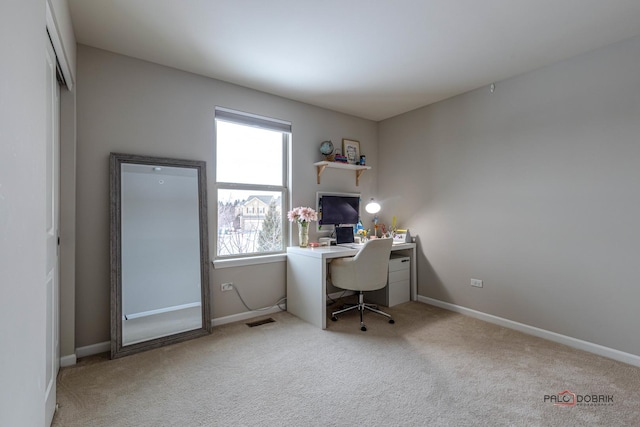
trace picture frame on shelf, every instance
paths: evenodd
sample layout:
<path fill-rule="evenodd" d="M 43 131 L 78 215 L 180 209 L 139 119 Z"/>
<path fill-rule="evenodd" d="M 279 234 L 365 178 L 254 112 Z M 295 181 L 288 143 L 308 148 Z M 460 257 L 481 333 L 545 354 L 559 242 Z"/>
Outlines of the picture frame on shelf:
<path fill-rule="evenodd" d="M 360 146 L 359 141 L 348 139 L 342 139 L 343 150 L 342 148 L 343 155 L 347 157 L 347 162 L 350 164 L 359 164 L 360 158 Z"/>

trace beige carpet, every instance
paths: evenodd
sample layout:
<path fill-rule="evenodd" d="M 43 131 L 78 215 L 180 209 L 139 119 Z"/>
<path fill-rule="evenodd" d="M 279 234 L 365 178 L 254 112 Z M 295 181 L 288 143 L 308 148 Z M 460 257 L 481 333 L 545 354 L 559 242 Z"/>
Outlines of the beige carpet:
<path fill-rule="evenodd" d="M 106 355 L 80 360 L 77 366 L 61 369 L 58 381 L 58 400 L 60 408 L 54 419 L 54 426 L 475 426 L 640 426 L 640 368 L 617 362 L 417 302 L 411 302 L 388 309 L 397 318 L 394 326 L 372 312 L 366 315 L 368 332 L 360 332 L 356 313 L 352 312 L 322 331 L 285 312 L 270 315 L 276 322 L 252 328 L 240 323 L 216 327 L 210 336 L 116 360 L 108 360 Z M 565 389 L 575 393 L 581 404 L 564 408 L 545 401 L 545 395 L 557 395 Z M 595 405 L 585 403 L 587 396 L 596 394 L 613 400 Z"/>

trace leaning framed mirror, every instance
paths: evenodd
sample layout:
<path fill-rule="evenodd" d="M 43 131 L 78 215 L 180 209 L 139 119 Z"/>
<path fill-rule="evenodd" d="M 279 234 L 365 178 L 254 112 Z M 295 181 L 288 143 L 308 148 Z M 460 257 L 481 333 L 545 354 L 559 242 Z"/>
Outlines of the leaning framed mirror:
<path fill-rule="evenodd" d="M 115 358 L 209 334 L 211 330 L 209 290 L 209 266 L 207 224 L 206 162 L 200 161 L 112 153 L 110 157 L 111 277 L 111 357 Z"/>

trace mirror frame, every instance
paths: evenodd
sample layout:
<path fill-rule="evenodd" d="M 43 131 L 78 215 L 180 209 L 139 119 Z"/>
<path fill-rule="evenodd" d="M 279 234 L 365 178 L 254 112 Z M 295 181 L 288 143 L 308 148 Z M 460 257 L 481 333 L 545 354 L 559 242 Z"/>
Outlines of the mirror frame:
<path fill-rule="evenodd" d="M 111 305 L 111 355 L 112 359 L 137 353 L 143 351 L 211 334 L 208 238 L 207 221 L 206 161 L 200 161 L 114 153 L 110 153 L 110 215 Z M 202 322 L 201 328 L 123 346 L 122 341 L 122 263 L 121 232 L 121 165 L 126 163 L 156 166 L 179 167 L 196 169 L 198 178 L 200 255 L 201 274 Z"/>

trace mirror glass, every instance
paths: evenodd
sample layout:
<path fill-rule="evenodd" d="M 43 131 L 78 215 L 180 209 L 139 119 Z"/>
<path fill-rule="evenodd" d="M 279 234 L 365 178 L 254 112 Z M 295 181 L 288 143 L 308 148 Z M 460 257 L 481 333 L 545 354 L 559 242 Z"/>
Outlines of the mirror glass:
<path fill-rule="evenodd" d="M 112 252 L 112 357 L 117 357 L 210 333 L 208 285 L 208 261 L 206 215 L 206 191 L 205 162 L 119 154 L 113 153 L 111 157 Z"/>

